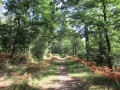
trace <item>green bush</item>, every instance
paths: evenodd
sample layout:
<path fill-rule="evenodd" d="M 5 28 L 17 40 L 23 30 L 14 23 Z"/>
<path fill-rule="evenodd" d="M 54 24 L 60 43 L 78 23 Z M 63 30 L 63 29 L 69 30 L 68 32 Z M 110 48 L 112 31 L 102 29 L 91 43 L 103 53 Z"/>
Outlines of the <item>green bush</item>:
<path fill-rule="evenodd" d="M 62 54 L 62 58 L 63 57 L 67 56 L 67 54 Z"/>
<path fill-rule="evenodd" d="M 79 52 L 77 55 L 78 58 L 83 59 L 85 58 L 85 54 L 83 52 Z"/>
<path fill-rule="evenodd" d="M 28 87 L 28 81 L 29 80 L 25 79 L 19 84 L 13 84 L 11 88 L 10 86 L 10 89 L 15 90 L 29 90 L 27 89 Z"/>

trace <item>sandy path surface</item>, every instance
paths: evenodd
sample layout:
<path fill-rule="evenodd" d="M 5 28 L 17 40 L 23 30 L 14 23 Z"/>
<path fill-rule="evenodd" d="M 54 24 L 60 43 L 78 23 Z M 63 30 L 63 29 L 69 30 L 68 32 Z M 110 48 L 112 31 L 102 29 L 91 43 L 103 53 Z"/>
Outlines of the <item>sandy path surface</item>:
<path fill-rule="evenodd" d="M 60 72 L 60 74 L 58 78 L 59 82 L 58 86 L 56 90 L 81 90 L 79 89 L 78 89 L 77 85 L 77 81 L 67 75 L 68 73 L 67 72 L 67 68 L 65 66 L 65 61 L 62 57 L 60 60 L 61 60 L 60 70 L 59 68 Z"/>

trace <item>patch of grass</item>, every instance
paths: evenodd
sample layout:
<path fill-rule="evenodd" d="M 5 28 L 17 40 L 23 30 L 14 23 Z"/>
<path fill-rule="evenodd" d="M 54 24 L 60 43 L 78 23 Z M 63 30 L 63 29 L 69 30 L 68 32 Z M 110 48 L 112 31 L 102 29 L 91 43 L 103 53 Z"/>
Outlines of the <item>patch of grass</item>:
<path fill-rule="evenodd" d="M 60 61 L 58 59 L 55 63 L 54 61 L 54 64 L 50 66 L 46 67 L 47 68 L 43 71 L 45 72 L 40 73 L 40 75 L 43 79 L 43 77 L 48 77 L 52 75 L 58 75 L 59 73 L 59 69 Z"/>
<path fill-rule="evenodd" d="M 56 86 L 58 82 L 57 78 L 59 75 L 59 68 L 60 62 L 58 59 L 55 63 L 54 61 L 54 64 L 46 68 L 45 71 L 39 74 L 40 78 L 41 78 L 40 81 L 39 87 L 44 88 L 48 88 L 45 90 L 50 90 L 51 87 L 51 90 L 53 90 Z"/>
<path fill-rule="evenodd" d="M 82 72 L 84 73 L 69 73 L 68 75 L 71 77 L 85 77 L 89 75 L 87 72 Z"/>
<path fill-rule="evenodd" d="M 48 76 L 50 77 L 45 77 L 41 79 L 39 87 L 43 88 L 40 90 L 44 89 L 42 90 L 54 90 L 56 87 L 58 83 L 57 76 Z"/>
<path fill-rule="evenodd" d="M 74 73 L 80 73 L 87 72 L 91 72 L 91 69 L 88 67 L 75 61 L 70 60 L 66 60 L 65 65 L 68 69 L 67 70 L 68 72 L 73 74 Z"/>

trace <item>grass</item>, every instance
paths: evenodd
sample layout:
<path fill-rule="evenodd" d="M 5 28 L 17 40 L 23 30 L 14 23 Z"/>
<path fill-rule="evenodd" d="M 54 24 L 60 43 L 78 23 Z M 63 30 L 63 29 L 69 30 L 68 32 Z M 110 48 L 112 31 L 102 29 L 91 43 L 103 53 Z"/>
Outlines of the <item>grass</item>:
<path fill-rule="evenodd" d="M 45 71 L 41 73 L 40 74 L 42 78 L 51 76 L 52 75 L 58 75 L 59 73 L 59 69 L 58 71 L 59 67 L 59 63 L 60 64 L 59 60 L 57 61 L 52 65 L 47 67 Z"/>
<path fill-rule="evenodd" d="M 49 90 L 54 90 L 54 88 L 56 88 L 58 82 L 59 70 L 60 61 L 58 60 L 55 62 L 54 63 L 52 66 L 47 67 L 45 71 L 39 74 L 41 78 L 40 81 L 39 88 L 44 89 L 42 88 Z"/>
<path fill-rule="evenodd" d="M 79 80 L 79 87 L 81 87 L 81 90 L 120 90 L 116 87 L 115 82 L 112 81 L 114 80 L 109 80 L 103 77 L 102 75 L 98 74 L 94 74 L 91 69 L 91 68 L 83 64 L 78 63 L 78 62 L 66 59 L 65 66 L 67 67 L 68 75 L 69 76 L 75 79 Z"/>

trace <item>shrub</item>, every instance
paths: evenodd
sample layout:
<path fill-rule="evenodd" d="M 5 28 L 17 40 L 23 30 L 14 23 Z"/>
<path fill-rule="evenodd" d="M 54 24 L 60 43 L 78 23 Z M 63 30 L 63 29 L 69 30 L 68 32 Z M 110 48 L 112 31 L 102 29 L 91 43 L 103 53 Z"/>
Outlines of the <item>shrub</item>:
<path fill-rule="evenodd" d="M 11 63 L 14 64 L 26 63 L 27 61 L 31 59 L 31 56 L 23 54 L 20 54 L 15 56 L 11 59 Z"/>
<path fill-rule="evenodd" d="M 56 57 L 51 57 L 51 64 L 52 64 L 56 61 L 54 60 L 58 60 L 58 58 Z"/>
<path fill-rule="evenodd" d="M 1 68 L 7 63 L 10 61 L 10 54 L 0 54 L 0 68 Z"/>
<path fill-rule="evenodd" d="M 12 90 L 30 90 L 28 89 L 33 87 L 28 84 L 29 80 L 27 79 L 32 75 L 29 75 L 26 73 L 21 76 L 18 76 L 20 77 L 15 80 L 15 84 L 11 85 L 13 86 L 9 88 Z"/>
<path fill-rule="evenodd" d="M 63 57 L 67 56 L 67 54 L 62 54 L 62 58 Z"/>
<path fill-rule="evenodd" d="M 51 54 L 50 54 L 45 55 L 49 58 L 50 56 L 51 58 Z"/>
<path fill-rule="evenodd" d="M 12 73 L 9 74 L 13 76 L 17 76 L 21 73 L 16 72 L 12 72 Z"/>
<path fill-rule="evenodd" d="M 33 64 L 29 66 L 28 66 L 26 70 L 28 72 L 32 74 L 32 75 L 38 73 L 41 69 L 45 69 L 46 65 L 44 64 Z"/>

